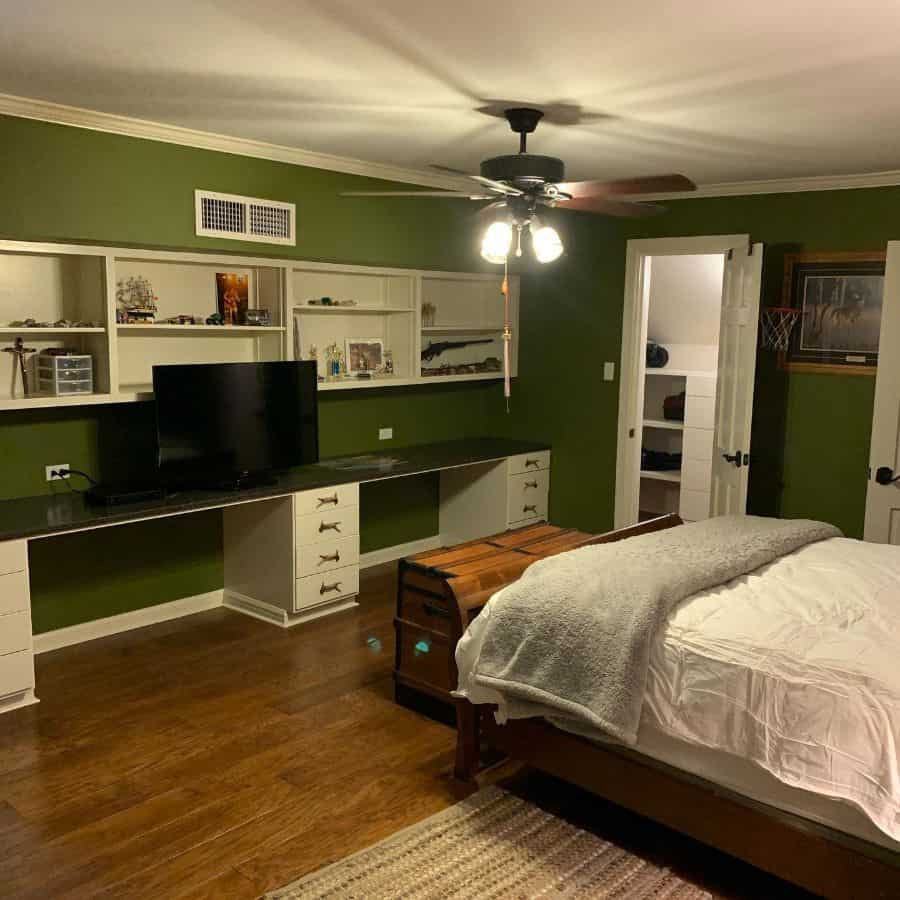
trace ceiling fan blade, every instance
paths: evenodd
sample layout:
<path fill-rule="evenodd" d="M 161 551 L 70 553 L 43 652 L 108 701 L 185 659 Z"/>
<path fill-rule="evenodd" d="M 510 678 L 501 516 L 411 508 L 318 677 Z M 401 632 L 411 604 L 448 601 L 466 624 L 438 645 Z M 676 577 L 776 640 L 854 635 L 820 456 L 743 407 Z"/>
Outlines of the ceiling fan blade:
<path fill-rule="evenodd" d="M 501 182 L 497 181 L 478 175 L 470 175 L 468 177 L 499 193 L 509 196 L 521 196 L 524 192 L 516 188 Z"/>
<path fill-rule="evenodd" d="M 696 184 L 685 176 L 678 174 L 653 176 L 607 181 L 589 181 L 561 183 L 556 186 L 559 190 L 576 198 L 596 196 L 628 195 L 646 193 L 666 193 L 696 190 Z"/>
<path fill-rule="evenodd" d="M 666 207 L 655 204 L 621 201 L 598 196 L 568 199 L 555 202 L 556 208 L 583 211 L 618 217 L 639 218 L 658 215 L 666 212 Z"/>
<path fill-rule="evenodd" d="M 470 177 L 469 173 L 462 170 L 451 167 L 438 164 L 429 164 L 427 168 L 440 172 L 466 177 Z"/>
<path fill-rule="evenodd" d="M 496 194 L 477 194 L 461 191 L 423 190 L 421 191 L 348 191 L 339 193 L 343 197 L 393 197 L 416 198 L 453 198 L 475 200 L 495 199 Z"/>

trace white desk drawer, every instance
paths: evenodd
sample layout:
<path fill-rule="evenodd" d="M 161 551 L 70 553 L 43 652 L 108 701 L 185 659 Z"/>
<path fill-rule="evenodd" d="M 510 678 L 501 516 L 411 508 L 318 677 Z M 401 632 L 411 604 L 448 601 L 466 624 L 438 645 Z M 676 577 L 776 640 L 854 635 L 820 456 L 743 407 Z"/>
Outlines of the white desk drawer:
<path fill-rule="evenodd" d="M 681 483 L 682 489 L 709 492 L 711 488 L 711 474 L 712 466 L 711 461 L 691 458 L 682 458 Z"/>
<path fill-rule="evenodd" d="M 714 413 L 715 397 L 689 396 L 686 397 L 684 427 L 714 429 Z"/>
<path fill-rule="evenodd" d="M 510 475 L 525 473 L 532 473 L 540 470 L 549 469 L 551 453 L 549 450 L 548 450 L 508 457 L 509 467 L 508 471 Z"/>
<path fill-rule="evenodd" d="M 297 517 L 296 543 L 298 547 L 306 546 L 322 542 L 332 542 L 336 539 L 359 534 L 359 511 L 357 505 L 334 510 L 330 509 Z"/>
<path fill-rule="evenodd" d="M 508 520 L 509 524 L 518 523 L 530 519 L 546 519 L 548 510 L 548 492 L 543 492 L 531 497 L 524 497 L 518 492 L 510 491 L 508 507 Z"/>
<path fill-rule="evenodd" d="M 23 540 L 18 541 L 12 541 L 0 542 L 0 575 L 15 572 L 21 572 L 26 569 L 27 561 L 27 542 Z"/>
<path fill-rule="evenodd" d="M 19 651 L 31 649 L 32 643 L 30 612 L 26 611 L 13 613 L 0 617 L 0 655 L 13 653 Z"/>
<path fill-rule="evenodd" d="M 347 566 L 322 575 L 313 575 L 297 579 L 295 595 L 295 611 L 356 595 L 359 590 L 359 566 Z"/>
<path fill-rule="evenodd" d="M 711 461 L 713 456 L 713 437 L 714 433 L 712 429 L 706 429 L 685 427 L 683 434 L 683 442 L 682 446 L 684 459 L 693 459 Z"/>
<path fill-rule="evenodd" d="M 303 577 L 331 571 L 345 566 L 358 565 L 359 561 L 359 535 L 352 535 L 345 538 L 333 539 L 329 541 L 307 546 L 301 546 L 297 548 L 297 577 Z"/>
<path fill-rule="evenodd" d="M 524 473 L 510 476 L 508 480 L 508 518 L 512 518 L 514 512 L 521 516 L 523 508 L 530 505 L 541 504 L 546 510 L 549 493 L 549 470 L 546 469 L 531 473 Z"/>
<path fill-rule="evenodd" d="M 0 656 L 0 698 L 33 689 L 35 684 L 33 660 L 33 654 L 29 651 L 22 651 Z"/>
<path fill-rule="evenodd" d="M 12 613 L 29 610 L 29 596 L 27 576 L 25 572 L 15 572 L 8 574 L 0 575 L 0 616 Z"/>
<path fill-rule="evenodd" d="M 689 397 L 694 396 L 698 396 L 714 398 L 716 393 L 716 376 L 698 376 L 692 375 L 687 377 L 686 382 L 686 395 Z"/>
<path fill-rule="evenodd" d="M 350 483 L 307 491 L 295 494 L 295 508 L 297 516 L 318 512 L 323 512 L 358 505 L 359 489 L 358 483 Z"/>
<path fill-rule="evenodd" d="M 679 515 L 685 522 L 705 520 L 709 517 L 710 491 L 703 491 L 689 490 L 682 488 L 679 499 Z"/>

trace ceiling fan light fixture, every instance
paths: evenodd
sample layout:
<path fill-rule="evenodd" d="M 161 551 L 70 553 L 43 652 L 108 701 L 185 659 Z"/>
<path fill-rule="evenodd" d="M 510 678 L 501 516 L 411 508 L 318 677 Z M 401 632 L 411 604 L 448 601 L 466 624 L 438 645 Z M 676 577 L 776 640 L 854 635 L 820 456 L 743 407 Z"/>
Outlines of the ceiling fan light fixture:
<path fill-rule="evenodd" d="M 513 236 L 513 229 L 508 221 L 495 221 L 485 231 L 481 245 L 481 256 L 487 261 L 494 264 L 501 264 L 506 261 L 512 244 Z"/>
<path fill-rule="evenodd" d="M 543 225 L 536 227 L 532 224 L 531 231 L 533 252 L 538 262 L 544 264 L 552 262 L 560 257 L 565 249 L 557 231 L 550 226 Z"/>

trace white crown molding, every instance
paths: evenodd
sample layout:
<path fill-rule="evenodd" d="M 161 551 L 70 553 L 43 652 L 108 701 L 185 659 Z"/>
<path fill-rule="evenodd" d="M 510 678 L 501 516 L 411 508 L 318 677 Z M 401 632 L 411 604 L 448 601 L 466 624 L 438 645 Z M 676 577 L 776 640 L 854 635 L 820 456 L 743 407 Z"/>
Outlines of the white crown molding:
<path fill-rule="evenodd" d="M 213 133 L 34 99 L 0 93 L 0 114 L 42 121 L 244 156 L 409 184 L 454 190 L 467 189 L 465 180 L 432 172 L 410 169 L 310 151 L 292 147 Z"/>
<path fill-rule="evenodd" d="M 288 146 L 224 135 L 14 95 L 0 94 L 0 115 L 7 115 L 215 151 L 397 182 L 451 190 L 468 189 L 465 180 L 428 171 L 411 169 L 305 150 Z M 640 195 L 640 201 L 671 200 L 884 187 L 900 185 L 900 169 L 880 172 L 714 183 L 699 186 L 697 191 Z"/>

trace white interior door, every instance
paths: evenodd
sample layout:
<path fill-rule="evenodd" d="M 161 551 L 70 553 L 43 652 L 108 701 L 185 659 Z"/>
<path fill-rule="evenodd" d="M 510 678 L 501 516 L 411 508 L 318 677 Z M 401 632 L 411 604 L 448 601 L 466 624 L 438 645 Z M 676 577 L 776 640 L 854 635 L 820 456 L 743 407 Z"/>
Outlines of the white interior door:
<path fill-rule="evenodd" d="M 725 261 L 719 346 L 710 509 L 710 515 L 746 514 L 750 460 L 750 444 L 763 254 L 763 245 L 759 243 L 731 251 Z"/>
<path fill-rule="evenodd" d="M 883 304 L 871 441 L 869 482 L 867 490 L 864 540 L 900 545 L 900 481 L 893 481 L 900 473 L 900 354 L 895 351 L 900 345 L 900 242 L 888 242 L 885 276 Z"/>

